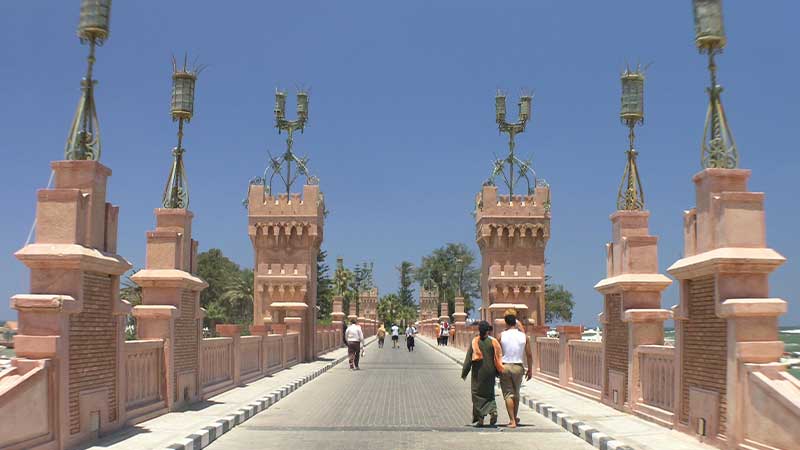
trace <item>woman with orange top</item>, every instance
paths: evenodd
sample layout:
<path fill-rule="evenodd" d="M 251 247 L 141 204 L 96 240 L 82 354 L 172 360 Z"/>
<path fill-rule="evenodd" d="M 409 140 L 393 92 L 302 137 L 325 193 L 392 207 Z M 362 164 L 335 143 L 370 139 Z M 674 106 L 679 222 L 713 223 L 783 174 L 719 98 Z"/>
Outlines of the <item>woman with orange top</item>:
<path fill-rule="evenodd" d="M 484 425 L 484 419 L 486 415 L 490 415 L 490 424 L 495 425 L 497 421 L 497 406 L 495 400 L 495 379 L 503 372 L 502 351 L 499 342 L 488 334 L 493 330 L 491 326 L 487 321 L 482 321 L 478 324 L 479 336 L 474 337 L 467 351 L 462 371 L 462 379 L 466 379 L 467 375 L 472 371 L 471 382 L 472 402 L 473 406 L 472 423 L 479 427 Z"/>

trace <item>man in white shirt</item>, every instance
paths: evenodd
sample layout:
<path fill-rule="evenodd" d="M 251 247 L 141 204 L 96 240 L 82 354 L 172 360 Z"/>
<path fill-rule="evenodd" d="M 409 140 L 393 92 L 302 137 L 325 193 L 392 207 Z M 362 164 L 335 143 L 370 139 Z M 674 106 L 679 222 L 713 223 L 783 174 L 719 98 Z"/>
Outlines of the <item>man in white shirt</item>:
<path fill-rule="evenodd" d="M 361 327 L 357 324 L 357 320 L 353 319 L 345 332 L 345 339 L 347 343 L 350 369 L 353 370 L 359 370 L 359 366 L 361 347 L 364 342 L 364 335 Z"/>
<path fill-rule="evenodd" d="M 413 352 L 415 344 L 415 339 L 414 335 L 416 334 L 416 330 L 413 325 L 409 324 L 405 331 L 408 352 Z"/>
<path fill-rule="evenodd" d="M 391 328 L 391 336 L 392 340 L 393 348 L 399 348 L 399 327 L 395 324 L 393 324 Z"/>
<path fill-rule="evenodd" d="M 530 380 L 533 374 L 532 369 L 532 353 L 528 336 L 517 326 L 516 312 L 513 308 L 505 311 L 504 318 L 507 329 L 500 334 L 499 339 L 502 349 L 502 361 L 504 369 L 500 379 L 501 390 L 503 394 L 509 418 L 508 428 L 516 428 L 519 422 L 518 414 L 520 399 L 520 388 L 525 369 L 523 363 L 523 352 L 527 365 L 526 379 Z"/>

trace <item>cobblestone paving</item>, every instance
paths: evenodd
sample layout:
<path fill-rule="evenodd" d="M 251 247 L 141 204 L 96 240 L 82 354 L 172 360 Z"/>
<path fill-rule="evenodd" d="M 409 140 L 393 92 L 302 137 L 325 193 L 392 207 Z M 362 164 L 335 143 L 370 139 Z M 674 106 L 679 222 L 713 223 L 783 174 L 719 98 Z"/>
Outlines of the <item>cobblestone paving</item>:
<path fill-rule="evenodd" d="M 370 346 L 358 372 L 351 372 L 344 363 L 302 388 L 274 406 L 224 435 L 207 448 L 212 450 L 289 449 L 297 450 L 310 449 L 429 449 L 456 448 L 460 450 L 495 448 L 549 449 L 556 448 L 560 450 L 591 449 L 590 445 L 524 407 L 519 412 L 524 425 L 514 431 L 502 427 L 477 429 L 470 426 L 471 407 L 468 381 L 460 380 L 459 367 L 427 345 L 419 345 L 414 353 L 392 349 L 390 345 L 383 349 Z M 505 413 L 501 412 L 500 423 L 507 419 Z"/>

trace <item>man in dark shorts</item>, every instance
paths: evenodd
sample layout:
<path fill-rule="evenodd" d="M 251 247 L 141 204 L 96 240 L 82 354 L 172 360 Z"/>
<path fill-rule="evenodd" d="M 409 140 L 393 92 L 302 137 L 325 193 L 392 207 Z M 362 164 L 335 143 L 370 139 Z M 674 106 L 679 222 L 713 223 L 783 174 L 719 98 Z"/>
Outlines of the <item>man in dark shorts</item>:
<path fill-rule="evenodd" d="M 395 324 L 393 324 L 391 328 L 391 336 L 393 347 L 394 348 L 400 348 L 399 345 L 399 327 Z"/>

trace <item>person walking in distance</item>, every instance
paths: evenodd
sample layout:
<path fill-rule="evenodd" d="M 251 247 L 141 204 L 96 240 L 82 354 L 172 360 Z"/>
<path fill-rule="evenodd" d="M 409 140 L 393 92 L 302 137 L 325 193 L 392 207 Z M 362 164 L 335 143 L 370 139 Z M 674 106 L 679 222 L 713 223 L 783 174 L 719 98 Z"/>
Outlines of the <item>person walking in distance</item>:
<path fill-rule="evenodd" d="M 364 334 L 356 319 L 352 319 L 350 326 L 347 327 L 345 334 L 348 349 L 349 365 L 351 370 L 359 370 L 359 364 L 361 353 L 361 348 L 364 342 Z"/>
<path fill-rule="evenodd" d="M 473 338 L 467 352 L 463 365 L 461 377 L 466 380 L 467 375 L 472 372 L 471 382 L 472 404 L 472 423 L 477 426 L 483 426 L 485 416 L 490 415 L 490 425 L 495 425 L 497 421 L 497 406 L 495 400 L 495 378 L 505 370 L 501 360 L 501 349 L 498 341 L 489 335 L 492 329 L 491 325 L 485 321 L 481 321 L 478 325 L 479 335 Z"/>
<path fill-rule="evenodd" d="M 442 324 L 437 322 L 436 327 L 436 332 L 437 346 L 441 346 L 442 344 L 442 338 L 441 334 L 442 330 Z"/>
<path fill-rule="evenodd" d="M 446 320 L 442 323 L 440 335 L 441 339 L 441 345 L 446 346 L 448 345 L 448 341 L 450 332 L 450 327 L 448 322 Z"/>
<path fill-rule="evenodd" d="M 391 336 L 393 347 L 394 348 L 399 348 L 399 327 L 395 324 L 393 324 L 391 328 Z"/>
<path fill-rule="evenodd" d="M 518 415 L 520 400 L 520 389 L 524 373 L 527 380 L 532 379 L 532 353 L 529 338 L 518 326 L 515 309 L 508 309 L 504 313 L 506 328 L 500 335 L 499 339 L 502 350 L 503 371 L 500 380 L 501 389 L 504 398 L 509 419 L 508 428 L 515 428 L 520 424 Z M 523 352 L 527 368 L 527 374 L 523 363 Z"/>
<path fill-rule="evenodd" d="M 414 351 L 416 330 L 413 325 L 409 324 L 405 331 L 406 341 L 408 351 L 410 352 Z"/>
<path fill-rule="evenodd" d="M 383 324 L 381 324 L 376 334 L 377 334 L 378 344 L 378 348 L 383 348 L 384 346 L 384 342 L 387 332 Z"/>

